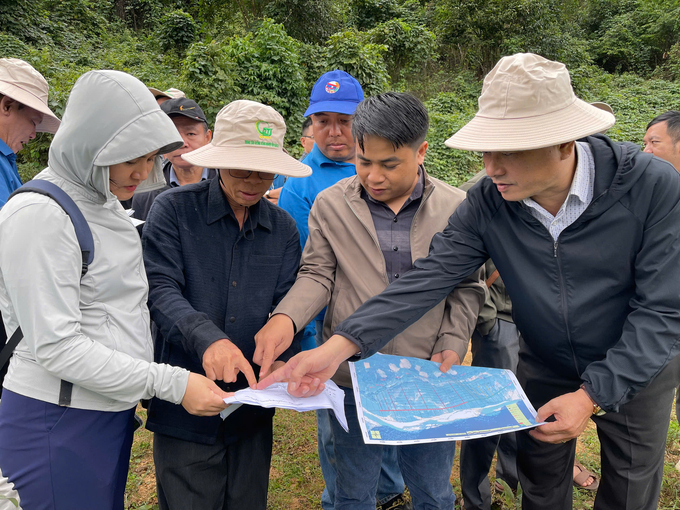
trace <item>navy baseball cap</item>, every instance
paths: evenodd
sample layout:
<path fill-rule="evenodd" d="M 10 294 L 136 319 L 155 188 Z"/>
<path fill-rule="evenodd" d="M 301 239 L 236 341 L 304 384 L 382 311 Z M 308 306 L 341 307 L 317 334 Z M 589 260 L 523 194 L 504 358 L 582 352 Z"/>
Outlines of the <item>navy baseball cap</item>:
<path fill-rule="evenodd" d="M 309 106 L 303 115 L 306 117 L 312 114 L 323 112 L 331 112 L 351 115 L 355 112 L 357 105 L 364 100 L 364 96 L 362 88 L 358 81 L 348 73 L 339 70 L 335 70 L 323 74 L 317 81 L 312 89 Z"/>
<path fill-rule="evenodd" d="M 161 110 L 171 117 L 181 115 L 197 121 L 201 121 L 208 124 L 205 114 L 195 101 L 182 97 L 178 97 L 163 102 L 160 106 Z"/>

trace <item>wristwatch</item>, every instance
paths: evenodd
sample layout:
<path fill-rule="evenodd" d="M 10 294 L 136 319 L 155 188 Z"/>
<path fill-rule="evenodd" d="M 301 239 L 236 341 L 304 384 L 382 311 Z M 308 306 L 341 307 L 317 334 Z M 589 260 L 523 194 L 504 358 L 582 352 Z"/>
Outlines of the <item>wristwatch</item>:
<path fill-rule="evenodd" d="M 603 416 L 607 412 L 601 408 L 590 396 L 586 390 L 584 384 L 581 384 L 580 388 L 583 389 L 586 394 L 590 399 L 593 404 L 593 410 L 592 415 L 597 416 Z"/>
<path fill-rule="evenodd" d="M 264 193 L 264 197 L 268 199 L 270 196 L 270 191 L 272 190 L 268 190 Z"/>

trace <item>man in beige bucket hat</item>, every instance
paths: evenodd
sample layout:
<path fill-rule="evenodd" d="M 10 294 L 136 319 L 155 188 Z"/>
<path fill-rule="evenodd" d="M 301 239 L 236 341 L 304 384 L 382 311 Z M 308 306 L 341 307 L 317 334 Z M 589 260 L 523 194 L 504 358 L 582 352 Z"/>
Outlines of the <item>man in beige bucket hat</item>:
<path fill-rule="evenodd" d="M 44 77 L 27 62 L 13 58 L 1 58 L 0 63 L 0 207 L 5 204 L 10 194 L 22 185 L 16 165 L 16 154 L 39 132 L 55 133 L 61 122 L 48 106 L 48 84 Z"/>
<path fill-rule="evenodd" d="M 445 230 L 433 238 L 428 257 L 415 261 L 414 268 L 336 327 L 335 334 L 322 347 L 301 353 L 259 384 L 260 388 L 278 380 L 288 380 L 291 394 L 315 394 L 343 360 L 355 354 L 366 358 L 423 315 L 491 257 L 513 302 L 513 317 L 522 337 L 517 375 L 541 420 L 549 422 L 530 431 L 517 431 L 519 479 L 523 490 L 523 509 L 570 509 L 572 505 L 572 469 L 577 439 L 592 417 L 601 441 L 602 475 L 594 509 L 656 509 L 663 474 L 664 452 L 674 391 L 680 377 L 680 293 L 676 292 L 680 271 L 680 175 L 669 165 L 627 143 L 617 143 L 598 133 L 614 124 L 614 115 L 581 101 L 574 94 L 566 66 L 533 54 L 519 54 L 502 58 L 485 79 L 477 115 L 445 143 L 450 147 L 483 152 L 487 176 L 470 189 L 466 200 L 451 217 Z"/>
<path fill-rule="evenodd" d="M 270 313 L 294 283 L 301 255 L 298 230 L 289 214 L 262 198 L 277 173 L 295 178 L 310 175 L 312 170 L 284 152 L 285 121 L 273 108 L 249 100 L 231 102 L 217 114 L 213 142 L 181 156 L 193 165 L 218 169 L 218 178 L 171 189 L 157 197 L 149 213 L 143 235 L 144 258 L 149 282 L 149 306 L 155 326 L 156 360 L 177 366 L 190 367 L 216 381 L 223 388 L 232 391 L 256 384 L 254 372 L 255 335 L 266 322 Z M 242 405 L 223 421 L 218 417 L 192 417 L 181 408 L 153 398 L 149 407 L 147 427 L 155 432 L 154 455 L 160 509 L 231 508 L 242 510 L 265 510 L 271 453 L 273 410 Z M 299 350 L 299 339 L 284 352 L 276 345 L 274 359 L 286 360 Z"/>

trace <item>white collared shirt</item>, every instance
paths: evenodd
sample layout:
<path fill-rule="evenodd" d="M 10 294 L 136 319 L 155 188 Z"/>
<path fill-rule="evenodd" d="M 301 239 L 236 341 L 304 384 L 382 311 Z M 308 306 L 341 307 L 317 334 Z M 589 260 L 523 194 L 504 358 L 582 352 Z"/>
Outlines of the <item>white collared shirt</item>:
<path fill-rule="evenodd" d="M 555 216 L 550 213 L 531 198 L 527 198 L 522 201 L 527 207 L 530 213 L 546 227 L 556 242 L 561 232 L 578 219 L 592 201 L 594 190 L 595 166 L 591 146 L 586 142 L 576 142 L 577 164 L 568 196 Z"/>

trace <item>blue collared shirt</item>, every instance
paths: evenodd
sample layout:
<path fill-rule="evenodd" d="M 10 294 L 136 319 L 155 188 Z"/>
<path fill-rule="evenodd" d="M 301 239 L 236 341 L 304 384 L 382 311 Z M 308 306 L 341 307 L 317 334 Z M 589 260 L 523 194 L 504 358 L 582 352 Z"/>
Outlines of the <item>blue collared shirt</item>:
<path fill-rule="evenodd" d="M 16 163 L 16 155 L 4 141 L 0 138 L 0 207 L 4 206 L 12 192 L 19 188 L 22 184 Z"/>
<path fill-rule="evenodd" d="M 303 250 L 309 234 L 308 227 L 308 219 L 310 211 L 317 194 L 345 178 L 356 174 L 355 165 L 351 163 L 334 161 L 323 155 L 316 144 L 305 159 L 304 164 L 312 168 L 312 175 L 301 178 L 289 178 L 283 186 L 279 199 L 278 205 L 285 210 L 295 219 L 300 235 L 300 241 Z"/>

